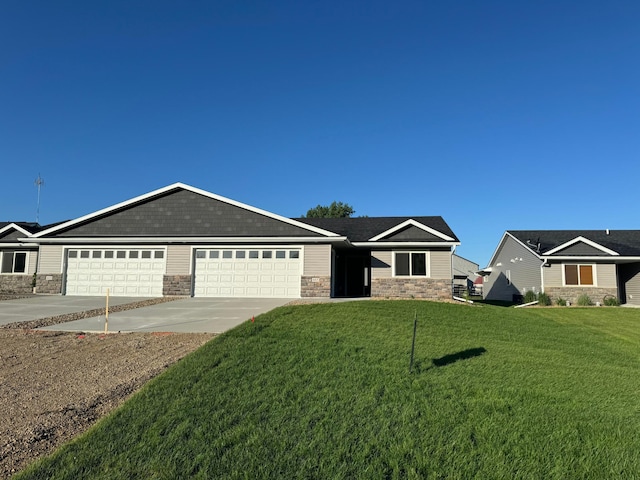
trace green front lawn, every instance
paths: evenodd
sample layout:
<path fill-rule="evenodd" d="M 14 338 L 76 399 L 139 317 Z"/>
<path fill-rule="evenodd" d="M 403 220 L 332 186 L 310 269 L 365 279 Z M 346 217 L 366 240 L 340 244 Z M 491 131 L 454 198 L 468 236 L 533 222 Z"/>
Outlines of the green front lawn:
<path fill-rule="evenodd" d="M 150 383 L 121 408 L 83 436 L 31 468 L 19 478 L 191 478 L 478 478 L 584 479 L 639 478 L 640 469 L 640 310 L 613 308 L 508 309 L 486 305 L 469 306 L 412 301 L 371 301 L 280 308 L 217 338 Z M 408 374 L 414 314 L 417 310 L 418 322 L 414 373 Z"/>

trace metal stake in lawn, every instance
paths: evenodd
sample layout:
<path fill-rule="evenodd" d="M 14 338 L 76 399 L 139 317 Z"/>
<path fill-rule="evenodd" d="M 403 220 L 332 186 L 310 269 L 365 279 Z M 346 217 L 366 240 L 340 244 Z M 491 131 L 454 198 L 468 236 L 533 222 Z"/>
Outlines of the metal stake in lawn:
<path fill-rule="evenodd" d="M 108 330 L 108 324 L 109 304 L 109 289 L 107 289 L 106 298 L 105 320 L 105 324 L 104 333 L 107 334 Z"/>
<path fill-rule="evenodd" d="M 410 362 L 409 372 L 411 375 L 414 361 L 414 356 L 415 344 L 417 325 L 417 309 L 414 316 L 413 338 L 412 341 L 411 353 Z"/>

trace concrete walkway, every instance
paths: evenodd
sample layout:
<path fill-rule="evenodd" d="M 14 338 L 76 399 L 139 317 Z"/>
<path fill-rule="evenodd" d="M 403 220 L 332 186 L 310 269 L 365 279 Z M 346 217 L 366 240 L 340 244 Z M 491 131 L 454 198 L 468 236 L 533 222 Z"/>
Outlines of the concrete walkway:
<path fill-rule="evenodd" d="M 170 332 L 193 333 L 222 333 L 260 314 L 289 303 L 293 299 L 221 298 L 189 298 L 116 313 L 109 315 L 108 332 Z M 104 332 L 105 316 L 99 316 L 41 328 L 45 330 L 94 332 Z"/>
<path fill-rule="evenodd" d="M 51 295 L 40 295 L 37 296 L 13 300 L 0 301 L 0 325 L 4 325 L 15 322 L 31 321 L 48 317 L 97 309 L 106 307 L 106 297 L 63 296 Z M 146 300 L 149 298 L 133 297 L 110 297 L 108 305 L 113 306 Z"/>

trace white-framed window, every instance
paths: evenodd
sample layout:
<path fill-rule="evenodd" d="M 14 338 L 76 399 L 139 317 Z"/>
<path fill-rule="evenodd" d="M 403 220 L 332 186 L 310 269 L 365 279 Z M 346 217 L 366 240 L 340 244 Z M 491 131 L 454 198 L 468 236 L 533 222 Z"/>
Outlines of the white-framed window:
<path fill-rule="evenodd" d="M 394 276 L 411 276 L 426 277 L 428 272 L 428 257 L 427 252 L 417 252 L 403 251 L 401 252 L 394 252 Z"/>
<path fill-rule="evenodd" d="M 26 273 L 27 259 L 27 252 L 2 252 L 2 261 L 0 269 L 0 273 L 17 273 Z"/>
<path fill-rule="evenodd" d="M 563 267 L 564 286 L 595 286 L 595 265 L 589 264 L 565 264 Z"/>

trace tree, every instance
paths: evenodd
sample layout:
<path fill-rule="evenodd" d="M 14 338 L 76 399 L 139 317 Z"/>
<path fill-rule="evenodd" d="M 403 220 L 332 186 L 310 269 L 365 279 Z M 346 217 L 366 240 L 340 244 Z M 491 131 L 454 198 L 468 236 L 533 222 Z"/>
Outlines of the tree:
<path fill-rule="evenodd" d="M 316 207 L 308 210 L 306 215 L 303 215 L 303 218 L 344 218 L 351 217 L 356 211 L 348 204 L 334 201 L 328 206 L 317 205 Z"/>

